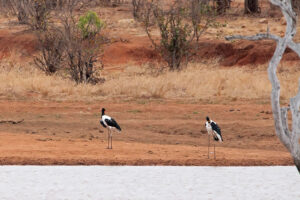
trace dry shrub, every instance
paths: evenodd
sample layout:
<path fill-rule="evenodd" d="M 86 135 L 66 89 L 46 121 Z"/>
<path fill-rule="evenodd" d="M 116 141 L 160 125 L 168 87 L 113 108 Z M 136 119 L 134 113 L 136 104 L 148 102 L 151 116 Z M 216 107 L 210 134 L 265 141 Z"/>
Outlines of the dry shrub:
<path fill-rule="evenodd" d="M 40 54 L 34 58 L 35 65 L 40 69 L 49 75 L 54 73 L 61 69 L 64 57 L 64 50 L 65 42 L 63 36 L 63 35 L 59 29 L 53 28 L 39 34 L 37 34 L 38 37 Z"/>
<path fill-rule="evenodd" d="M 98 17 L 96 13 L 89 11 L 86 15 L 81 17 L 77 24 L 73 15 L 66 15 L 62 21 L 63 27 L 63 39 L 65 44 L 65 48 L 66 58 L 68 65 L 68 70 L 73 80 L 77 83 L 91 83 L 95 84 L 100 81 L 103 81 L 94 76 L 101 68 L 96 69 L 95 64 L 101 48 L 105 42 L 105 38 L 100 34 L 101 29 L 103 28 L 104 24 Z"/>
<path fill-rule="evenodd" d="M 39 48 L 40 52 L 38 56 L 36 56 L 34 60 L 37 67 L 45 72 L 49 75 L 53 74 L 60 70 L 64 70 L 68 72 L 72 78 L 76 83 L 95 83 L 104 81 L 95 75 L 102 69 L 95 66 L 100 49 L 105 42 L 104 37 L 100 34 L 100 30 L 103 28 L 104 24 L 98 17 L 95 12 L 90 11 L 85 15 L 80 17 L 78 22 L 71 12 L 61 16 L 61 26 L 51 26 L 46 31 L 36 33 L 39 40 Z"/>
<path fill-rule="evenodd" d="M 47 27 L 49 22 L 49 17 L 51 9 L 51 7 L 49 3 L 49 0 L 7 0 L 7 9 L 8 9 L 10 13 L 17 16 L 19 23 L 28 25 L 31 29 L 36 30 L 46 30 Z"/>
<path fill-rule="evenodd" d="M 141 18 L 143 14 L 143 10 L 146 5 L 147 1 L 148 0 L 132 0 L 132 8 L 133 6 L 132 10 L 133 16 L 136 20 L 140 20 L 140 18 Z"/>
<path fill-rule="evenodd" d="M 28 25 L 31 29 L 40 31 L 44 31 L 47 29 L 48 25 L 52 23 L 52 19 L 57 17 L 58 14 L 68 12 L 78 11 L 84 8 L 90 7 L 93 0 L 0 0 L 0 12 L 8 15 L 12 15 L 16 16 L 20 24 L 24 24 Z"/>
<path fill-rule="evenodd" d="M 181 69 L 183 63 L 188 63 L 191 59 L 191 54 L 194 49 L 195 40 L 198 42 L 201 35 L 211 26 L 215 20 L 215 13 L 210 5 L 199 0 L 183 1 L 185 0 L 176 0 L 166 7 L 161 1 L 156 0 L 146 3 L 141 9 L 143 15 L 139 17 L 143 23 L 145 31 L 152 44 L 166 62 L 171 70 L 177 70 Z M 157 28 L 160 33 L 159 42 L 155 40 L 151 31 L 153 28 Z"/>

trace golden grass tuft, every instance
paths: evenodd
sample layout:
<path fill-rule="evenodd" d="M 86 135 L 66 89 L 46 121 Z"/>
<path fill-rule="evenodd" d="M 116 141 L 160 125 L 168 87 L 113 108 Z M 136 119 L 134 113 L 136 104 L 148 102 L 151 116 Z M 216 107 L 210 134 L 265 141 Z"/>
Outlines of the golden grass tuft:
<path fill-rule="evenodd" d="M 266 66 L 261 66 L 254 69 L 247 67 L 233 67 L 229 68 L 219 67 L 217 63 L 201 64 L 190 64 L 187 68 L 181 71 L 167 71 L 157 76 L 153 76 L 153 71 L 150 73 L 147 67 L 135 66 L 128 67 L 122 72 L 107 74 L 105 83 L 96 85 L 84 84 L 76 84 L 72 81 L 58 75 L 48 76 L 31 66 L 20 67 L 22 66 L 2 65 L 0 68 L 0 97 L 5 98 L 15 98 L 13 99 L 31 98 L 57 100 L 74 100 L 91 101 L 106 98 L 162 98 L 173 99 L 180 98 L 208 100 L 219 99 L 230 99 L 234 100 L 241 99 L 270 99 L 271 86 L 268 79 Z M 298 86 L 297 85 L 300 71 L 293 67 L 286 67 L 280 70 L 279 76 L 281 81 L 282 89 L 281 93 L 283 99 L 287 99 L 296 94 Z"/>

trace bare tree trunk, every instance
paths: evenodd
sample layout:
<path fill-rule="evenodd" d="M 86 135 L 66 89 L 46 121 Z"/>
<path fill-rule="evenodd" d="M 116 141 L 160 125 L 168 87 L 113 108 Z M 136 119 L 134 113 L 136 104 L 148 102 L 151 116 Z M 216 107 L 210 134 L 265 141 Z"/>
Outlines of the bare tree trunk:
<path fill-rule="evenodd" d="M 290 107 L 280 107 L 280 83 L 277 77 L 276 71 L 279 64 L 287 47 L 293 50 L 300 56 L 300 43 L 295 43 L 292 38 L 296 35 L 297 27 L 297 15 L 293 10 L 291 0 L 270 0 L 270 2 L 277 6 L 279 6 L 287 22 L 286 31 L 285 36 L 282 38 L 278 36 L 270 34 L 268 29 L 266 33 L 262 34 L 258 34 L 254 36 L 242 36 L 238 35 L 225 37 L 228 40 L 238 39 L 255 40 L 259 40 L 266 39 L 275 40 L 277 44 L 276 49 L 272 58 L 269 64 L 268 71 L 270 81 L 272 85 L 271 101 L 274 120 L 276 133 L 279 138 L 291 154 L 293 158 L 295 164 L 300 174 L 300 109 L 300 79 L 299 82 L 299 88 L 298 92 L 296 96 L 290 99 Z M 292 131 L 289 130 L 288 125 L 287 112 L 291 110 L 292 116 Z"/>
<path fill-rule="evenodd" d="M 227 0 L 215 0 L 216 2 L 216 9 L 218 14 L 224 14 L 226 13 L 227 5 Z"/>
<path fill-rule="evenodd" d="M 260 11 L 259 7 L 258 0 L 245 0 L 244 3 L 244 12 L 245 14 L 254 13 L 258 13 Z"/>

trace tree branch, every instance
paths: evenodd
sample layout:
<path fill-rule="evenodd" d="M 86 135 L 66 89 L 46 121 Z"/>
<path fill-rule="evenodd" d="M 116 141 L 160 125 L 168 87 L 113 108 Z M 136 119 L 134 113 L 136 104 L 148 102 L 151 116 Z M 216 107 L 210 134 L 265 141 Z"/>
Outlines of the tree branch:
<path fill-rule="evenodd" d="M 225 39 L 229 41 L 237 39 L 240 39 L 254 41 L 267 39 L 272 40 L 279 41 L 281 38 L 278 36 L 267 33 L 261 33 L 251 36 L 234 35 L 230 36 L 226 36 Z"/>
<path fill-rule="evenodd" d="M 281 108 L 281 117 L 283 129 L 286 136 L 290 139 L 290 131 L 288 127 L 288 124 L 287 113 L 290 109 L 290 107 L 285 107 Z"/>
<path fill-rule="evenodd" d="M 281 141 L 291 153 L 292 156 L 300 174 L 300 140 L 299 142 L 300 134 L 300 114 L 299 110 L 300 102 L 300 80 L 299 83 L 299 90 L 296 96 L 290 99 L 290 107 L 286 108 L 280 108 L 280 83 L 276 73 L 279 64 L 287 47 L 288 47 L 295 51 L 300 58 L 300 44 L 294 42 L 293 39 L 296 33 L 297 29 L 297 17 L 296 13 L 292 10 L 291 0 L 270 0 L 270 2 L 277 6 L 279 6 L 287 22 L 286 31 L 285 36 L 282 38 L 278 36 L 270 34 L 268 29 L 267 33 L 263 33 L 252 36 L 245 36 L 237 35 L 224 37 L 227 40 L 241 39 L 248 40 L 253 40 L 251 41 L 267 39 L 277 41 L 276 49 L 274 53 L 272 58 L 269 63 L 268 72 L 269 78 L 272 85 L 271 101 L 276 133 Z M 291 109 L 292 117 L 292 132 L 288 129 L 287 112 Z"/>

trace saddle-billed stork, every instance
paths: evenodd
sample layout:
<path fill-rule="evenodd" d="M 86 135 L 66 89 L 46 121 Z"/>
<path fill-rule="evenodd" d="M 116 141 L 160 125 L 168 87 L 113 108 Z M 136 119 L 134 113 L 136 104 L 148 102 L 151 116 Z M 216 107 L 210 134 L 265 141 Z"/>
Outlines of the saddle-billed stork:
<path fill-rule="evenodd" d="M 207 116 L 206 119 L 206 124 L 205 122 L 206 129 L 208 133 L 208 157 L 209 159 L 209 154 L 210 154 L 209 150 L 210 144 L 210 135 L 212 135 L 215 141 L 218 141 L 222 143 L 223 141 L 222 135 L 221 134 L 221 130 L 219 126 L 218 127 L 217 123 L 212 120 Z M 215 143 L 214 146 L 214 159 L 216 159 L 215 150 Z"/>
<path fill-rule="evenodd" d="M 121 132 L 121 128 L 118 124 L 114 119 L 107 115 L 105 115 L 105 108 L 102 108 L 102 114 L 100 122 L 103 127 L 106 128 L 107 128 L 108 132 L 108 145 L 107 149 L 112 149 L 112 132 L 113 130 L 117 130 L 117 131 Z"/>

